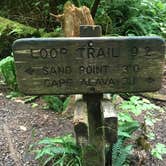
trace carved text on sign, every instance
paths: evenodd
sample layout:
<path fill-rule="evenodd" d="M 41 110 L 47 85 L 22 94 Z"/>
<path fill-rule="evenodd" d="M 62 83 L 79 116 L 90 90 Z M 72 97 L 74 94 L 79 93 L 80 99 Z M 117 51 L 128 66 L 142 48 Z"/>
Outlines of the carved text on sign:
<path fill-rule="evenodd" d="M 114 57 L 119 57 L 121 56 L 119 52 L 120 47 L 114 48 L 104 48 L 86 47 L 75 48 L 75 54 L 77 54 L 80 56 L 76 58 L 86 59 L 85 58 L 91 59 L 96 58 Z M 67 56 L 69 51 L 71 51 L 66 48 L 62 48 L 58 49 L 56 48 L 48 49 L 46 48 L 42 48 L 38 51 L 39 56 L 36 56 L 36 52 L 37 52 L 35 49 L 31 49 L 30 51 L 31 53 L 31 57 L 36 59 L 39 58 L 43 59 L 50 58 L 55 60 L 56 59 L 65 56 Z M 151 56 L 150 51 L 151 49 L 152 48 L 144 46 L 146 47 L 142 48 L 139 52 L 139 48 L 137 47 L 133 47 L 130 49 L 129 50 L 128 55 L 132 57 L 138 56 L 140 53 L 144 55 L 145 57 L 149 57 Z"/>
<path fill-rule="evenodd" d="M 59 49 L 53 48 L 49 50 L 45 48 L 41 48 L 43 49 L 40 49 L 39 54 L 41 59 L 42 58 L 43 59 L 50 58 L 55 59 L 59 56 L 66 55 L 68 50 L 65 48 L 61 48 Z M 37 59 L 35 58 L 39 58 L 40 57 L 35 56 L 35 50 L 31 49 L 30 51 L 31 53 L 31 57 Z"/>
<path fill-rule="evenodd" d="M 117 38 L 113 37 L 103 37 L 99 38 L 91 37 L 89 38 L 78 38 L 32 39 L 22 39 L 16 41 L 13 47 L 15 61 L 19 87 L 24 93 L 33 94 L 57 94 L 88 93 L 120 92 L 153 91 L 159 89 L 161 84 L 162 67 L 164 60 L 164 41 L 157 37 L 122 37 Z"/>
<path fill-rule="evenodd" d="M 42 69 L 44 75 L 62 75 L 66 74 L 67 75 L 72 73 L 72 69 L 71 66 L 43 66 Z"/>

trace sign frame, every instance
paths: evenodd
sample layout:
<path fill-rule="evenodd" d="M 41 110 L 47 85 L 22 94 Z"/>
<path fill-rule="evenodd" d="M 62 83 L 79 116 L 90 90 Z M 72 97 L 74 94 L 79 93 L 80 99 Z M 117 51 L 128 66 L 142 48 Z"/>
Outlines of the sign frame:
<path fill-rule="evenodd" d="M 77 94 L 79 93 L 84 94 L 91 93 L 136 92 L 157 91 L 161 86 L 161 81 L 165 50 L 164 49 L 164 40 L 158 37 L 78 37 L 76 38 L 39 38 L 41 39 L 33 38 L 16 40 L 13 45 L 13 49 L 17 76 L 17 80 L 20 91 L 26 94 L 36 95 L 41 94 Z"/>

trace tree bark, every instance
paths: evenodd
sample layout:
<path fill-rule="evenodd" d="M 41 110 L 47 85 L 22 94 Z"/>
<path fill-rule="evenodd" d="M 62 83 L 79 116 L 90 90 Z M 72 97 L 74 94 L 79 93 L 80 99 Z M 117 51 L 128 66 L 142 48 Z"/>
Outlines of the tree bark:
<path fill-rule="evenodd" d="M 55 18 L 61 22 L 65 37 L 79 37 L 80 35 L 80 25 L 94 25 L 94 22 L 89 9 L 85 6 L 83 6 L 79 8 L 75 7 L 72 3 L 68 2 L 64 5 L 64 13 L 60 15 L 53 15 Z"/>

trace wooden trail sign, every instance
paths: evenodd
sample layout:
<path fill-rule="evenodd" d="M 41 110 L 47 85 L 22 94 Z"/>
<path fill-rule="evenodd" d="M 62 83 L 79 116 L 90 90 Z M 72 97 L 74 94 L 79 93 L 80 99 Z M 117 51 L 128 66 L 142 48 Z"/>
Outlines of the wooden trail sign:
<path fill-rule="evenodd" d="M 122 92 L 136 92 L 155 91 L 159 89 L 161 83 L 162 69 L 164 61 L 164 41 L 158 37 L 85 37 L 81 38 L 54 38 L 37 39 L 33 38 L 27 39 L 20 39 L 15 42 L 13 46 L 14 55 L 16 67 L 16 71 L 18 84 L 21 91 L 27 94 L 75 94 L 80 93 L 84 94 L 89 93 Z"/>

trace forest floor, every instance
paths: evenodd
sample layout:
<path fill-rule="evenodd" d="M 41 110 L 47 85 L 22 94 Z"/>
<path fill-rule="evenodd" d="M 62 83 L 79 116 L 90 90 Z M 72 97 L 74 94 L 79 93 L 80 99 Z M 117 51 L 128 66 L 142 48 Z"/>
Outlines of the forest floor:
<path fill-rule="evenodd" d="M 38 166 L 39 164 L 35 161 L 33 156 L 29 152 L 29 146 L 42 138 L 47 137 L 51 137 L 70 134 L 73 134 L 72 116 L 72 112 L 70 112 L 66 115 L 59 114 L 52 111 L 47 111 L 43 109 L 43 107 L 39 105 L 37 108 L 32 108 L 31 104 L 23 104 L 21 100 L 15 100 L 13 101 L 5 98 L 5 93 L 0 93 L 0 166 Z M 40 104 L 41 100 L 37 101 Z"/>
<path fill-rule="evenodd" d="M 63 113 L 56 113 L 49 110 L 44 110 L 42 105 L 41 98 L 39 98 L 34 102 L 38 102 L 38 107 L 32 108 L 31 103 L 25 105 L 20 99 L 13 100 L 5 98 L 7 93 L 5 89 L 1 88 L 0 91 L 0 166 L 38 166 L 39 164 L 34 160 L 34 156 L 29 153 L 29 146 L 40 139 L 46 137 L 50 137 L 70 134 L 74 134 L 72 120 L 73 115 L 73 111 L 71 110 L 67 112 Z M 157 122 L 155 125 L 154 131 L 157 136 L 153 143 L 161 143 L 166 144 L 166 101 L 153 100 L 156 104 L 163 107 L 165 111 L 160 116 L 162 121 Z M 165 155 L 162 162 L 149 156 L 144 159 L 144 164 L 140 164 L 139 161 L 132 166 L 138 166 L 142 165 L 149 166 L 166 166 L 166 157 Z M 166 72 L 165 70 L 162 85 L 162 89 L 159 91 L 161 95 L 166 95 Z"/>

